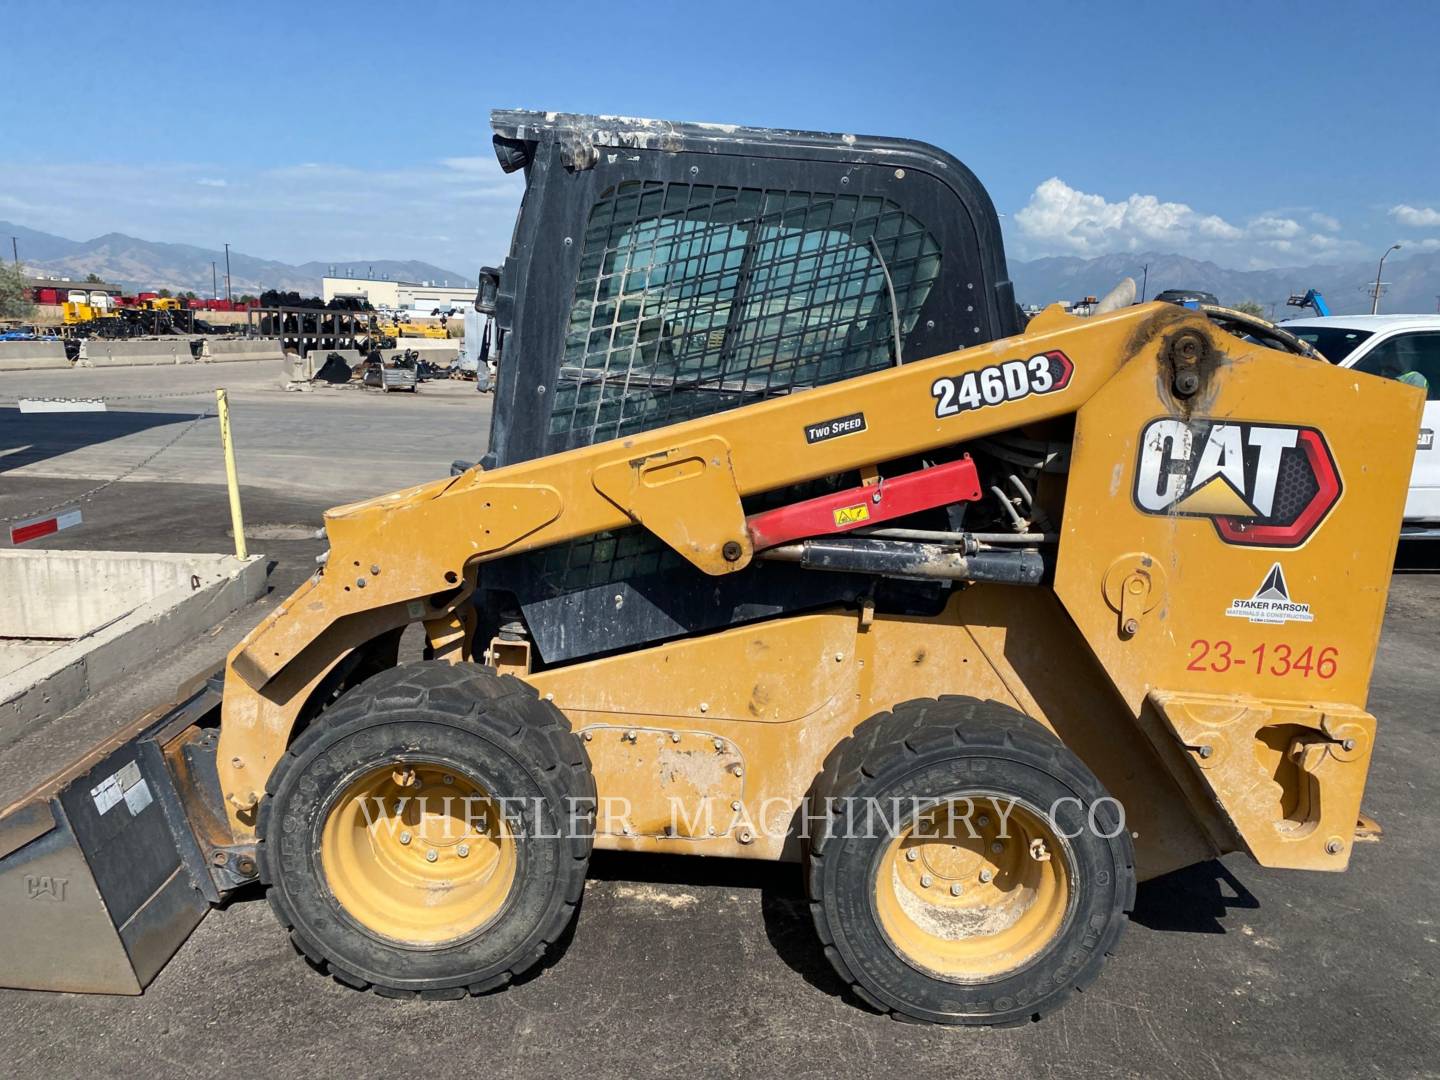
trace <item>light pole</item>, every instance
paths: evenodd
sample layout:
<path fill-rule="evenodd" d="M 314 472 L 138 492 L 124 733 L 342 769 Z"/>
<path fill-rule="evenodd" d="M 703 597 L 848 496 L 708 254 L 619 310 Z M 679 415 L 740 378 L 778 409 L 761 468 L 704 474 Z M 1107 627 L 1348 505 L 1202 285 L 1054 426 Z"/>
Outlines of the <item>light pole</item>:
<path fill-rule="evenodd" d="M 232 302 L 231 273 L 229 251 L 229 246 L 228 242 L 224 244 L 225 254 L 225 259 L 227 270 L 226 276 L 227 288 L 227 302 Z"/>
<path fill-rule="evenodd" d="M 1375 316 L 1378 312 L 1382 286 L 1381 278 L 1384 262 L 1390 252 L 1401 249 L 1401 243 L 1395 243 L 1381 256 L 1373 289 L 1372 307 L 1371 314 Z"/>
<path fill-rule="evenodd" d="M 212 259 L 212 300 L 218 300 L 218 283 L 216 262 Z"/>

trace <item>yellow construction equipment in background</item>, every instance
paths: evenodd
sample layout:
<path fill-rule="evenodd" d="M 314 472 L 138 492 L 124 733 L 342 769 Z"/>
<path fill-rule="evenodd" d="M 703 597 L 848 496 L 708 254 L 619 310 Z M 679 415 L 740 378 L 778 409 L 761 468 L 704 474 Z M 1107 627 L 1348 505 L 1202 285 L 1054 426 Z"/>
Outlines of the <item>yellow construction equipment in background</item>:
<path fill-rule="evenodd" d="M 101 320 L 118 320 L 118 314 L 112 310 L 79 301 L 65 301 L 62 305 L 62 324 L 66 326 L 80 326 L 95 323 Z"/>

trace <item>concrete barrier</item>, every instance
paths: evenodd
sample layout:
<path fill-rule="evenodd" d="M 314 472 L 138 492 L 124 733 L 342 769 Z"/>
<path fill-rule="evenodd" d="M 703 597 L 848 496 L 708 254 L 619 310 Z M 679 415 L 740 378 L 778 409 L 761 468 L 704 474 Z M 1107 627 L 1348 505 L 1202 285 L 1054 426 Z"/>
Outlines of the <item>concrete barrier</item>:
<path fill-rule="evenodd" d="M 0 749 L 12 744 L 33 728 L 74 708 L 90 693 L 153 665 L 155 658 L 210 629 L 224 617 L 265 592 L 266 559 L 258 554 L 240 562 L 232 556 L 96 551 L 0 550 L 0 594 L 8 599 L 0 615 Z"/>
<path fill-rule="evenodd" d="M 90 338 L 83 343 L 77 366 L 94 367 L 162 365 L 194 361 L 188 338 L 178 337 L 113 340 Z"/>
<path fill-rule="evenodd" d="M 210 362 L 258 361 L 270 361 L 282 359 L 284 352 L 279 338 L 205 338 L 201 359 Z"/>
<path fill-rule="evenodd" d="M 60 368 L 70 368 L 71 364 L 66 355 L 63 341 L 0 341 L 0 371 Z"/>
<path fill-rule="evenodd" d="M 415 350 L 424 359 L 437 364 L 447 364 L 457 359 L 461 342 L 453 339 L 449 340 L 417 338 L 402 338 L 397 340 L 395 350 L 401 352 L 407 349 Z"/>

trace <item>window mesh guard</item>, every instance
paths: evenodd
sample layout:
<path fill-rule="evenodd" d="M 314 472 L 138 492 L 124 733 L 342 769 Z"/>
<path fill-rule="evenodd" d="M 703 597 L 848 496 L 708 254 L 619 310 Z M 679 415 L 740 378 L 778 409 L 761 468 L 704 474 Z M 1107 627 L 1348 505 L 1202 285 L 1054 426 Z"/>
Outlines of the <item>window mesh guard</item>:
<path fill-rule="evenodd" d="M 607 440 L 892 366 L 895 362 L 895 327 L 903 338 L 911 331 L 940 272 L 940 246 L 922 224 L 885 198 L 631 180 L 606 191 L 591 209 L 551 417 L 552 452 Z M 684 570 L 686 561 L 642 528 L 629 528 L 521 555 L 522 603 Z"/>
<path fill-rule="evenodd" d="M 902 338 L 911 331 L 940 270 L 940 247 L 922 224 L 885 198 L 631 180 L 606 191 L 591 209 L 549 428 L 558 449 L 603 441 L 891 366 L 895 361 L 895 326 Z"/>

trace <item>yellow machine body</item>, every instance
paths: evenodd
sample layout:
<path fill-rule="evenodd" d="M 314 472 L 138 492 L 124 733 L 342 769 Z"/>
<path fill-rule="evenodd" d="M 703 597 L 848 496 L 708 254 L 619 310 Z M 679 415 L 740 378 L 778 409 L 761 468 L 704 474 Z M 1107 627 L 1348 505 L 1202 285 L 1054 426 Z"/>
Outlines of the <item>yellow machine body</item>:
<path fill-rule="evenodd" d="M 1021 336 L 522 464 L 460 475 L 328 512 L 328 563 L 237 646 L 227 661 L 217 762 L 233 844 L 254 841 L 257 809 L 271 769 L 313 712 L 320 683 L 351 652 L 407 623 L 423 623 L 436 656 L 461 662 L 483 657 L 532 683 L 584 737 L 600 798 L 597 847 L 776 859 L 797 858 L 804 835 L 804 800 L 828 752 L 863 720 L 903 701 L 955 693 L 1010 704 L 1057 733 L 1125 807 L 1142 879 L 1231 850 L 1246 850 L 1264 865 L 1339 871 L 1348 861 L 1377 725 L 1365 708 L 1423 399 L 1415 388 L 1293 356 L 1227 334 L 1194 312 L 1154 303 L 1082 320 L 1047 311 Z M 765 621 L 533 672 L 526 645 L 475 642 L 468 607 L 479 563 L 629 525 L 640 524 L 708 575 L 738 572 L 754 557 L 741 498 L 844 472 L 884 476 L 886 463 L 1001 432 L 1074 419 L 1069 470 L 1036 493 L 1059 526 L 1052 586 L 961 586 L 936 617 L 888 616 L 866 605 Z M 945 381 L 1058 352 L 1074 367 L 1063 389 L 944 415 Z M 863 431 L 809 445 L 805 426 L 864 410 Z M 1308 500 L 1290 531 L 1261 524 L 1279 497 Z"/>
<path fill-rule="evenodd" d="M 101 319 L 112 318 L 119 318 L 114 312 L 80 301 L 65 301 L 62 306 L 62 321 L 64 325 L 71 326 L 85 324 Z"/>

